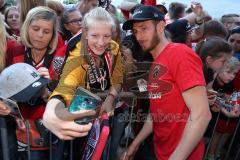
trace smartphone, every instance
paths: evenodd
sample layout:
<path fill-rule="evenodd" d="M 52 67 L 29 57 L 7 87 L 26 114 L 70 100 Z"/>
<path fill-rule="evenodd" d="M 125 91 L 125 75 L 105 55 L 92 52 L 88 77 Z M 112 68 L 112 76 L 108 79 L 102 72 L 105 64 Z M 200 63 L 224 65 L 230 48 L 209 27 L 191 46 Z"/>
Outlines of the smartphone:
<path fill-rule="evenodd" d="M 13 100 L 1 97 L 0 96 L 0 100 L 8 106 L 6 107 L 9 107 L 11 111 L 10 112 L 10 116 L 12 116 L 16 118 L 23 119 L 23 118 L 19 109 L 19 108 L 18 104 L 14 101 Z"/>
<path fill-rule="evenodd" d="M 71 104 L 69 107 L 69 112 L 73 113 L 82 110 L 95 110 L 99 114 L 98 109 L 99 111 L 102 103 L 102 99 L 98 96 L 85 89 L 81 87 L 79 87 L 76 92 L 76 94 L 73 99 Z M 76 123 L 81 124 L 87 124 L 95 119 L 98 115 L 93 115 L 95 116 L 90 116 L 75 120 Z"/>

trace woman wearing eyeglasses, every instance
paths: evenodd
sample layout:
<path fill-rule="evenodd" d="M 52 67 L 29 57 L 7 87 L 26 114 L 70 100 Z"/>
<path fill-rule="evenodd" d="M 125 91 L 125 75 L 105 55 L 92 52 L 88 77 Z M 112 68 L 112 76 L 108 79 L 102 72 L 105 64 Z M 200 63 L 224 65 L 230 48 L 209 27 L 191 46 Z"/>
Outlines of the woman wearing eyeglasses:
<path fill-rule="evenodd" d="M 113 110 L 113 104 L 114 100 L 121 88 L 121 85 L 123 81 L 123 67 L 118 45 L 116 42 L 112 41 L 112 37 L 115 26 L 114 21 L 109 13 L 101 7 L 97 7 L 86 14 L 82 23 L 82 29 L 81 40 L 76 44 L 74 49 L 70 51 L 61 75 L 59 83 L 57 87 L 54 91 L 47 105 L 43 118 L 43 122 L 45 126 L 60 138 L 66 140 L 74 139 L 75 137 L 79 137 L 83 135 L 78 130 L 71 126 L 63 126 L 62 123 L 68 121 L 63 119 L 64 115 L 60 118 L 61 115 L 57 115 L 57 111 L 69 106 L 76 92 L 76 88 L 80 86 L 93 91 L 108 91 L 108 95 L 102 105 L 101 111 L 109 112 Z M 68 120 L 69 124 L 76 123 L 72 120 Z"/>
<path fill-rule="evenodd" d="M 80 12 L 75 8 L 71 8 L 65 11 L 64 12 L 61 19 L 61 27 L 63 38 L 68 41 L 70 38 L 79 32 L 81 32 L 82 26 L 82 16 Z"/>

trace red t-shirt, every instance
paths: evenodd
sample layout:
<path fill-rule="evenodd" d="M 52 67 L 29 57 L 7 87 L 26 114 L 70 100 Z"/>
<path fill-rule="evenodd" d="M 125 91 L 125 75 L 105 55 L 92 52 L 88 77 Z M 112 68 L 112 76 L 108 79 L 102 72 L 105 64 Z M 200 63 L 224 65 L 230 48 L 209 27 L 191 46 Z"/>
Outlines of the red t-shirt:
<path fill-rule="evenodd" d="M 182 92 L 196 86 L 205 86 L 205 82 L 202 69 L 202 63 L 199 57 L 190 48 L 185 45 L 181 44 L 169 43 L 153 63 L 150 69 L 148 85 L 148 91 L 150 96 L 150 110 L 152 115 L 153 121 L 154 143 L 155 152 L 158 159 L 163 160 L 167 160 L 172 153 L 175 149 L 179 142 L 181 138 L 190 112 L 186 105 L 182 96 Z M 197 146 L 188 159 L 198 160 L 203 158 L 204 150 L 204 145 L 202 140 Z"/>

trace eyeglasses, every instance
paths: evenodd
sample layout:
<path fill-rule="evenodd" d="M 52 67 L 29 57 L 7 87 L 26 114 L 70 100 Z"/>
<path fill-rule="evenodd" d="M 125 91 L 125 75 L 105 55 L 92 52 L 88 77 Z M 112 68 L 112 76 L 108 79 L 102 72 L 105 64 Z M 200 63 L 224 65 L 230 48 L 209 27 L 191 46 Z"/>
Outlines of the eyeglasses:
<path fill-rule="evenodd" d="M 68 22 L 66 22 L 74 25 L 76 25 L 80 24 L 81 26 L 82 20 L 83 19 L 74 19 L 76 20 L 72 20 Z"/>

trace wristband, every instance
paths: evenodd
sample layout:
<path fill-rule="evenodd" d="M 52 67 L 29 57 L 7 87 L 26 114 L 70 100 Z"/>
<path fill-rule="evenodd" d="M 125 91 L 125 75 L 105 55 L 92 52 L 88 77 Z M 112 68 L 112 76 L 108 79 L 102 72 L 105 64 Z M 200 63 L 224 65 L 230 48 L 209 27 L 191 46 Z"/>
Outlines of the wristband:
<path fill-rule="evenodd" d="M 109 92 L 107 96 L 112 96 L 115 100 L 115 95 Z"/>

